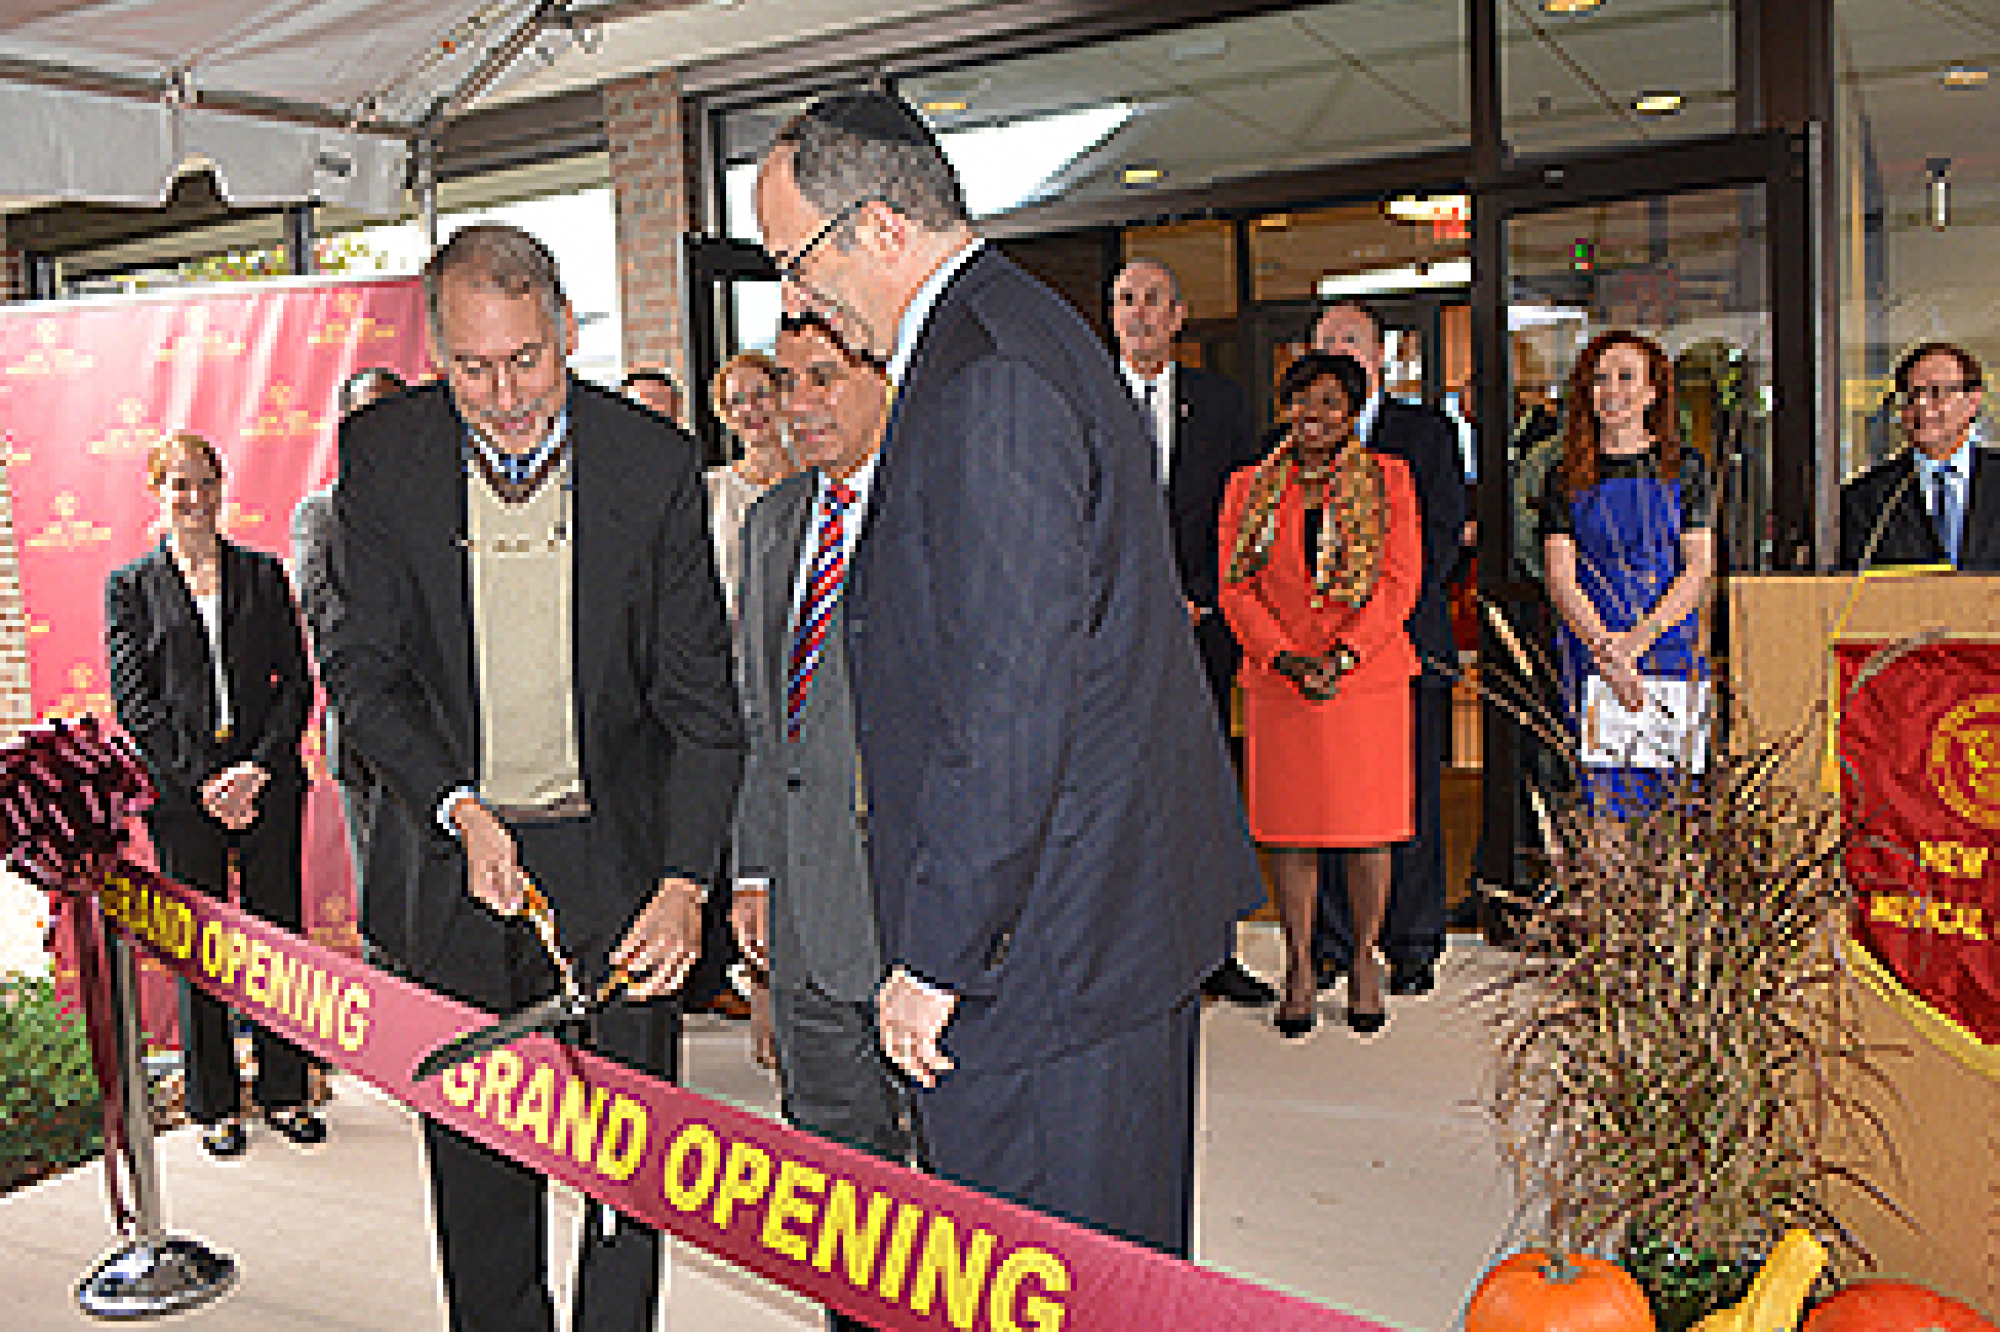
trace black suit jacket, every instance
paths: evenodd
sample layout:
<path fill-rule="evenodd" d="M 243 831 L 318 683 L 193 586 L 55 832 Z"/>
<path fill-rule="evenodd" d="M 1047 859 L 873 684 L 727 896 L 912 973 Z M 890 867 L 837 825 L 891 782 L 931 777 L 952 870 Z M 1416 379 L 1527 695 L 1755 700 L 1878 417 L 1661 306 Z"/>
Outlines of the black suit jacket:
<path fill-rule="evenodd" d="M 1946 555 L 1928 511 L 1923 485 L 1910 451 L 1906 449 L 1843 484 L 1841 489 L 1839 569 L 1852 571 L 1861 567 L 1863 553 L 1880 521 L 1881 535 L 1868 564 L 1877 565 L 1945 564 Z M 1975 446 L 1960 545 L 1960 571 L 2000 572 L 2000 451 Z"/>
<path fill-rule="evenodd" d="M 1423 519 L 1423 579 L 1418 601 L 1406 624 L 1412 642 L 1425 662 L 1419 682 L 1443 686 L 1450 681 L 1444 672 L 1457 662 L 1457 652 L 1450 625 L 1446 584 L 1458 561 L 1463 527 L 1468 517 L 1467 495 L 1457 435 L 1450 421 L 1436 408 L 1385 397 L 1367 444 L 1372 448 L 1401 458 L 1410 466 Z"/>
<path fill-rule="evenodd" d="M 1233 775 L 1209 706 L 1172 558 L 1150 438 L 1107 352 L 1069 306 L 990 248 L 952 277 L 931 313 L 901 387 L 846 592 L 850 659 L 869 803 L 869 855 L 885 959 L 962 997 L 944 1040 L 963 1069 L 984 1071 L 1037 1063 L 1169 1012 L 1228 952 L 1231 922 L 1264 899 Z"/>
<path fill-rule="evenodd" d="M 586 901 L 557 903 L 565 934 L 614 941 L 664 875 L 714 880 L 735 797 L 743 746 L 728 631 L 713 561 L 696 447 L 678 428 L 615 395 L 573 379 L 568 402 L 574 493 L 575 618 L 573 644 L 580 765 L 598 839 L 601 892 Z M 480 735 L 467 561 L 462 545 L 466 524 L 465 426 L 444 386 L 432 386 L 373 404 L 342 423 L 335 576 L 343 594 L 317 639 L 322 673 L 351 743 L 402 806 L 421 845 L 409 919 L 415 938 L 379 940 L 423 978 L 447 988 L 471 988 L 459 978 L 499 966 L 489 912 L 465 893 L 463 852 L 434 816 L 449 791 L 477 783 Z"/>
<path fill-rule="evenodd" d="M 312 696 L 299 617 L 284 570 L 276 557 L 221 542 L 221 603 L 223 653 L 233 716 L 229 737 L 221 740 L 207 630 L 165 544 L 110 574 L 106 589 L 106 634 L 111 688 L 118 721 L 135 742 L 159 793 L 155 814 L 167 817 L 203 817 L 197 789 L 207 778 L 241 761 L 253 761 L 269 773 L 274 794 L 303 791 L 305 779 L 299 746 Z"/>
<path fill-rule="evenodd" d="M 1176 416 L 1167 488 L 1167 501 L 1175 560 L 1184 597 L 1207 612 L 1196 625 L 1196 639 L 1216 707 L 1226 727 L 1229 694 L 1240 657 L 1239 647 L 1217 605 L 1219 584 L 1218 521 L 1226 481 L 1232 471 L 1257 461 L 1260 455 L 1246 400 L 1234 382 L 1222 376 L 1178 365 L 1174 372 Z"/>
<path fill-rule="evenodd" d="M 1218 518 L 1227 477 L 1236 469 L 1257 462 L 1260 456 L 1247 402 L 1233 380 L 1180 365 L 1174 370 L 1176 414 L 1167 496 L 1175 558 L 1185 598 L 1208 610 L 1216 610 L 1219 589 Z"/>

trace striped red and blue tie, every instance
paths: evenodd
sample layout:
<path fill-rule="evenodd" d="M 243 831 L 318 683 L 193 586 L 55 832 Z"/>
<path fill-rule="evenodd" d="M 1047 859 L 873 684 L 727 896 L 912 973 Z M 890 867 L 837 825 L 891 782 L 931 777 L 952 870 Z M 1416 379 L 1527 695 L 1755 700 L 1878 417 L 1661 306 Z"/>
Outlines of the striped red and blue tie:
<path fill-rule="evenodd" d="M 831 482 L 821 495 L 821 515 L 807 584 L 801 599 L 790 651 L 786 703 L 786 732 L 788 740 L 798 739 L 800 720 L 812 677 L 824 647 L 831 615 L 840 595 L 847 563 L 844 535 L 844 512 L 858 498 L 855 491 L 840 482 Z"/>

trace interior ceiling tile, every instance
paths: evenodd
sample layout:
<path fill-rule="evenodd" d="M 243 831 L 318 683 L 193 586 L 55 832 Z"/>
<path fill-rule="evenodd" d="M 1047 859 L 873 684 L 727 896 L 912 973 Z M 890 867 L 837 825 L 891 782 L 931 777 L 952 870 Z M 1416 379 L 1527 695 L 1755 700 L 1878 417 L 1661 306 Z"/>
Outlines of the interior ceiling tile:
<path fill-rule="evenodd" d="M 1465 7 L 1462 0 L 1353 0 L 1349 3 L 1320 6 L 1285 17 L 1297 29 L 1313 35 L 1358 58 L 1368 60 L 1447 54 L 1463 63 L 1466 40 L 1463 29 Z"/>

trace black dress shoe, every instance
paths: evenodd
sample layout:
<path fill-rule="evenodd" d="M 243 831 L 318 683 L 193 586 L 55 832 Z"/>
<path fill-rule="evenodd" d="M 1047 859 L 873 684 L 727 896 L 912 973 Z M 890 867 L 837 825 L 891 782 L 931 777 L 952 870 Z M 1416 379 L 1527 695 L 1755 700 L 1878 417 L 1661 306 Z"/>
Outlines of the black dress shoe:
<path fill-rule="evenodd" d="M 1202 982 L 1202 991 L 1204 995 L 1248 1007 L 1262 1007 L 1275 1003 L 1278 997 L 1277 992 L 1273 987 L 1250 973 L 1232 956 L 1224 961 Z"/>
<path fill-rule="evenodd" d="M 1273 1019 L 1274 1025 L 1280 1034 L 1287 1039 L 1298 1039 L 1307 1035 L 1315 1028 L 1318 1016 L 1316 1007 L 1309 1007 L 1304 1013 L 1297 1015 L 1276 1014 Z"/>
<path fill-rule="evenodd" d="M 1427 995 L 1436 988 L 1435 962 L 1428 960 L 1392 963 L 1389 984 L 1389 993 L 1395 996 L 1409 997 Z"/>
<path fill-rule="evenodd" d="M 1371 1013 L 1349 1008 L 1346 1013 L 1346 1024 L 1358 1034 L 1371 1035 L 1380 1031 L 1386 1026 L 1387 1018 L 1386 1010 Z"/>
<path fill-rule="evenodd" d="M 265 1111 L 265 1122 L 269 1127 L 295 1145 L 303 1147 L 320 1145 L 326 1141 L 328 1134 L 324 1120 L 308 1109 L 292 1108 Z"/>
<path fill-rule="evenodd" d="M 218 1160 L 234 1160 L 242 1157 L 247 1150 L 247 1132 L 241 1122 L 232 1120 L 203 1126 L 200 1131 L 201 1145 L 208 1155 Z"/>

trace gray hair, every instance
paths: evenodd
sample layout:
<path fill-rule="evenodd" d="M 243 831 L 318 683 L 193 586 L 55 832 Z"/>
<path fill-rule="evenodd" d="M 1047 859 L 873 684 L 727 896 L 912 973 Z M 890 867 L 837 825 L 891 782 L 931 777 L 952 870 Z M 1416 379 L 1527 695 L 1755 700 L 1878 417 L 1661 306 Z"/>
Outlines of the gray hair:
<path fill-rule="evenodd" d="M 421 272 L 432 344 L 442 362 L 450 355 L 443 334 L 441 311 L 442 290 L 448 278 L 463 281 L 512 297 L 533 295 L 542 301 L 551 329 L 560 333 L 566 301 L 553 255 L 539 240 L 519 228 L 504 224 L 488 223 L 463 228 L 434 253 Z"/>
<path fill-rule="evenodd" d="M 406 381 L 394 371 L 386 367 L 370 366 L 356 371 L 340 384 L 336 392 L 336 408 L 339 415 L 345 417 L 378 398 L 403 391 L 407 386 Z"/>
<path fill-rule="evenodd" d="M 790 148 L 792 177 L 801 196 L 825 217 L 868 201 L 879 201 L 931 232 L 945 231 L 970 222 L 962 185 L 931 129 L 907 102 L 883 92 L 840 93 L 821 98 L 781 127 L 774 138 L 771 151 Z M 829 238 L 844 250 L 851 244 L 851 219 Z"/>
<path fill-rule="evenodd" d="M 1127 272 L 1142 267 L 1151 268 L 1161 273 L 1165 279 L 1173 303 L 1177 305 L 1185 304 L 1180 282 L 1174 269 L 1163 260 L 1147 256 L 1137 256 L 1124 263 L 1113 277 L 1113 284 Z"/>

